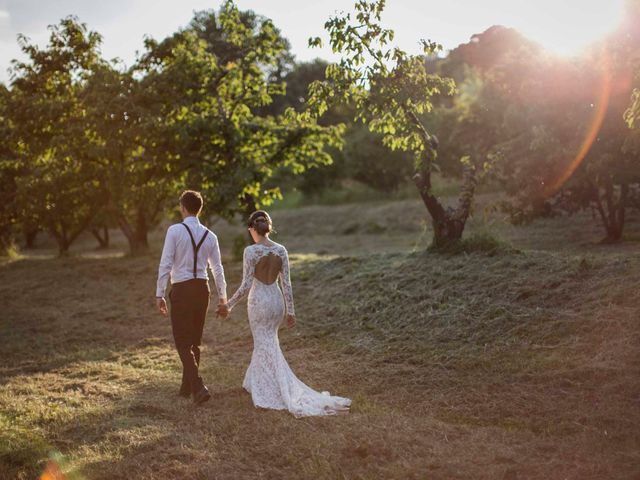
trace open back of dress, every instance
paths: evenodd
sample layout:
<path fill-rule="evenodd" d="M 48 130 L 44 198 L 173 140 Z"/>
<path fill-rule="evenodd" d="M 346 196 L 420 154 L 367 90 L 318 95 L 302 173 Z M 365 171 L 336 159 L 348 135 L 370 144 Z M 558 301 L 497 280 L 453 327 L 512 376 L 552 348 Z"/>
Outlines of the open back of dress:
<path fill-rule="evenodd" d="M 282 260 L 277 254 L 269 253 L 261 258 L 255 265 L 254 276 L 261 282 L 268 285 L 273 284 L 277 279 L 282 267 Z"/>

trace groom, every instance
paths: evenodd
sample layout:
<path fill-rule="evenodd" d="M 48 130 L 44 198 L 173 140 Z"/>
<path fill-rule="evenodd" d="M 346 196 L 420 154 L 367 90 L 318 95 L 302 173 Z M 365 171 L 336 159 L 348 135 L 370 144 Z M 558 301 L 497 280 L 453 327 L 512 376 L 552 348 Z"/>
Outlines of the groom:
<path fill-rule="evenodd" d="M 193 397 L 194 403 L 201 404 L 210 399 L 211 395 L 198 372 L 200 360 L 200 346 L 206 314 L 208 309 L 210 292 L 208 284 L 207 263 L 213 272 L 219 302 L 217 313 L 225 317 L 228 312 L 227 305 L 226 285 L 219 247 L 216 235 L 200 223 L 198 217 L 203 207 L 203 199 L 199 192 L 188 190 L 180 195 L 180 210 L 184 221 L 170 226 L 167 232 L 159 266 L 156 296 L 157 307 L 162 315 L 167 316 L 168 310 L 164 296 L 168 277 L 172 284 L 169 296 L 171 303 L 171 323 L 176 348 L 183 366 L 182 384 L 179 393 L 183 397 Z"/>

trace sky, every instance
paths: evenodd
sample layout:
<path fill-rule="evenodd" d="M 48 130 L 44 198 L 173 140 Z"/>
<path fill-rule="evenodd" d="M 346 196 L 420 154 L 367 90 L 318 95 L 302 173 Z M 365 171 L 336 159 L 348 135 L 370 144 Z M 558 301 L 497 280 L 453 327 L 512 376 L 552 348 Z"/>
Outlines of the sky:
<path fill-rule="evenodd" d="M 382 23 L 396 31 L 396 44 L 412 53 L 418 53 L 421 37 L 441 43 L 447 51 L 468 40 L 473 34 L 482 32 L 492 25 L 502 25 L 516 28 L 526 36 L 558 54 L 570 56 L 578 53 L 590 43 L 614 29 L 622 20 L 624 0 L 388 0 Z M 10 77 L 7 71 L 13 58 L 23 59 L 16 40 L 18 33 L 24 34 L 39 45 L 44 45 L 48 37 L 47 26 L 70 14 L 76 15 L 92 29 L 103 35 L 102 52 L 107 59 L 118 58 L 130 66 L 135 60 L 137 51 L 142 51 L 145 34 L 159 40 L 188 24 L 194 11 L 220 7 L 221 0 L 0 0 L 0 82 L 8 83 Z M 306 45 L 309 36 L 322 36 L 324 22 L 334 13 L 351 9 L 354 0 L 235 0 L 242 10 L 250 9 L 271 19 L 289 40 L 296 58 L 302 61 L 320 57 L 329 60 L 336 58 L 329 49 L 311 49 Z"/>

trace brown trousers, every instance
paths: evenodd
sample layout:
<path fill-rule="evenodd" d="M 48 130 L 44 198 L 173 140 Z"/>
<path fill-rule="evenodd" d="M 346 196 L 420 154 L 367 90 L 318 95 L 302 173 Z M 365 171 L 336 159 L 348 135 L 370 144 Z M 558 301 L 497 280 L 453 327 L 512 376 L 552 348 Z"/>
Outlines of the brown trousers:
<path fill-rule="evenodd" d="M 182 385 L 181 390 L 193 393 L 197 393 L 204 385 L 198 371 L 200 359 L 200 347 L 205 320 L 209 304 L 209 296 L 210 292 L 207 281 L 203 279 L 192 279 L 186 281 L 173 284 L 169 296 L 171 304 L 171 318 L 173 335 L 175 343 L 183 368 Z"/>

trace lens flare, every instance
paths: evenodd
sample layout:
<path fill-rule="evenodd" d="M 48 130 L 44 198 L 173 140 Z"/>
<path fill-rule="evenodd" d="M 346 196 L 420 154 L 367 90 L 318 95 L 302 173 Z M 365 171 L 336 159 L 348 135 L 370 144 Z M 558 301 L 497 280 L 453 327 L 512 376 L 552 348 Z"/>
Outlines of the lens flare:
<path fill-rule="evenodd" d="M 65 480 L 65 477 L 60 468 L 57 462 L 50 460 L 47 464 L 45 470 L 40 477 L 39 480 Z"/>
<path fill-rule="evenodd" d="M 545 197 L 553 196 L 565 183 L 574 173 L 584 159 L 596 140 L 608 108 L 611 93 L 612 83 L 612 77 L 610 60 L 608 51 L 604 47 L 602 50 L 602 74 L 598 98 L 594 104 L 594 111 L 588 128 L 585 136 L 576 155 L 565 170 L 553 181 L 546 185 L 545 192 Z"/>

